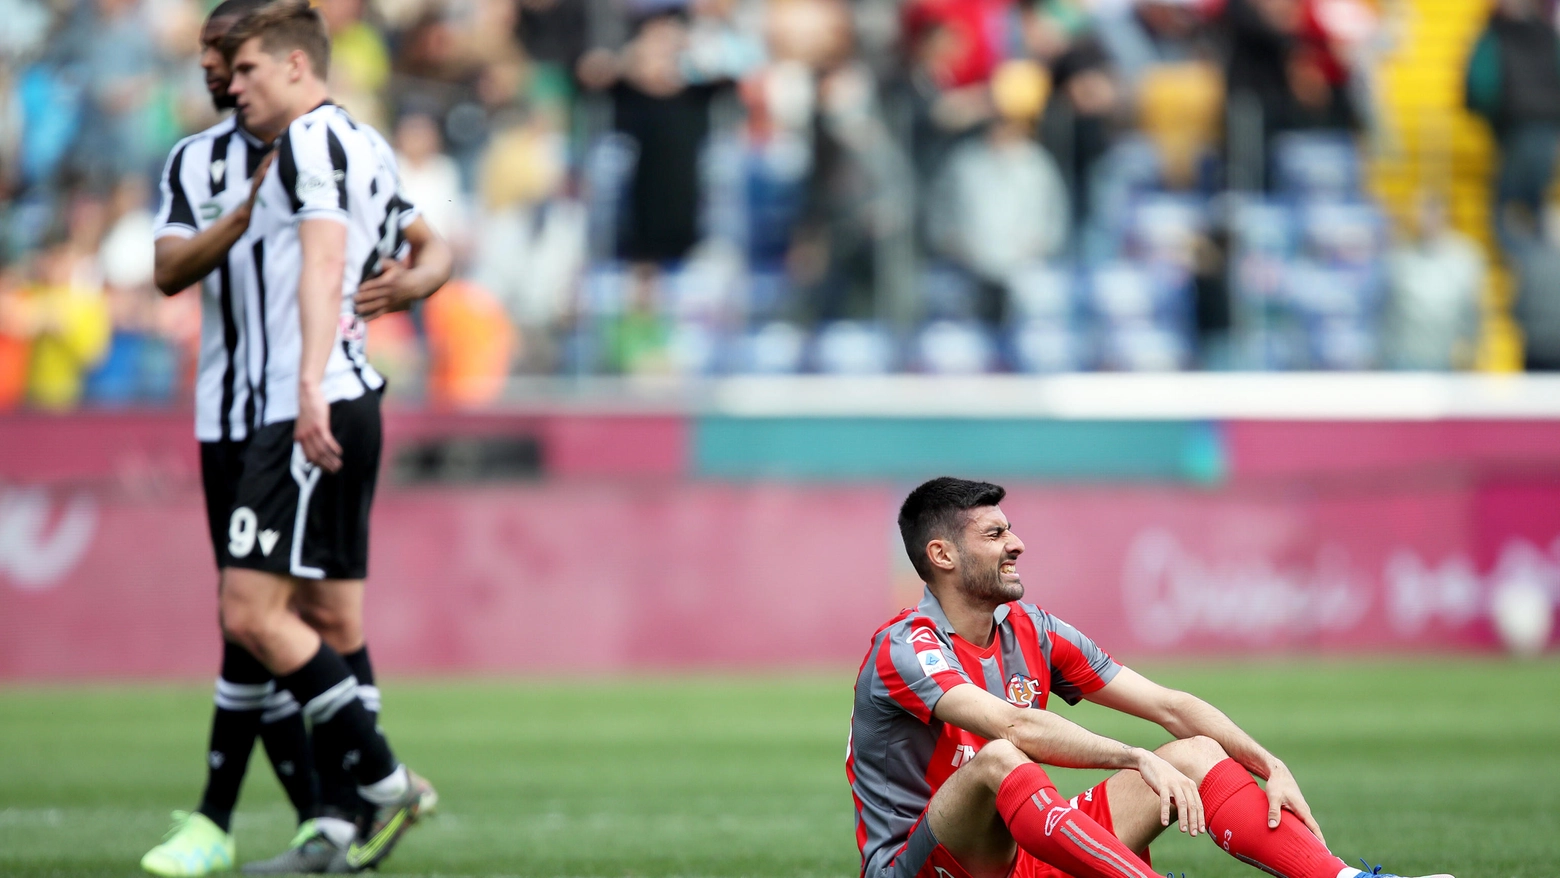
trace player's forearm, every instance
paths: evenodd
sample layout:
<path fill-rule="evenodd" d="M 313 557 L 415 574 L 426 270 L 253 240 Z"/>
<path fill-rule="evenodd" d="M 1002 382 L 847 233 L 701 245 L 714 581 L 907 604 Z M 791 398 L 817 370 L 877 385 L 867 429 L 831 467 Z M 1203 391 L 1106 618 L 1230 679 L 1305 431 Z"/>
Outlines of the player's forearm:
<path fill-rule="evenodd" d="M 1257 776 L 1265 779 L 1284 765 L 1222 712 L 1207 702 L 1186 693 L 1180 693 L 1172 704 L 1170 717 L 1161 725 L 1178 739 L 1202 735 L 1217 741 L 1228 755 Z"/>
<path fill-rule="evenodd" d="M 1049 711 L 1020 710 L 1000 734 L 1037 762 L 1067 768 L 1136 769 L 1147 751 L 1091 732 Z"/>
<path fill-rule="evenodd" d="M 247 228 L 250 212 L 246 204 L 220 218 L 208 228 L 187 239 L 169 236 L 156 239 L 154 250 L 154 284 L 166 295 L 172 296 L 196 283 L 216 269 Z"/>
<path fill-rule="evenodd" d="M 428 298 L 448 281 L 453 272 L 453 253 L 446 241 L 427 227 L 425 221 L 420 219 L 407 231 L 420 233 L 409 235 L 408 239 L 411 246 L 409 275 L 414 284 L 420 298 Z"/>

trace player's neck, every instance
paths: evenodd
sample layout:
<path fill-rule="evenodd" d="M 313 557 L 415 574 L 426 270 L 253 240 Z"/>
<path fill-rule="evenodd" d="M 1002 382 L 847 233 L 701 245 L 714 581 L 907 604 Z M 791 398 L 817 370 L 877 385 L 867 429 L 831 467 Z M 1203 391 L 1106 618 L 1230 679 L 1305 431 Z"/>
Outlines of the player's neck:
<path fill-rule="evenodd" d="M 329 95 L 324 83 L 316 81 L 301 84 L 293 102 L 291 101 L 283 122 L 277 130 L 283 131 L 299 118 L 316 109 L 329 100 Z"/>
<path fill-rule="evenodd" d="M 990 644 L 995 632 L 994 614 L 997 606 L 984 601 L 977 601 L 964 595 L 956 586 L 933 590 L 948 621 L 960 638 L 982 650 Z"/>

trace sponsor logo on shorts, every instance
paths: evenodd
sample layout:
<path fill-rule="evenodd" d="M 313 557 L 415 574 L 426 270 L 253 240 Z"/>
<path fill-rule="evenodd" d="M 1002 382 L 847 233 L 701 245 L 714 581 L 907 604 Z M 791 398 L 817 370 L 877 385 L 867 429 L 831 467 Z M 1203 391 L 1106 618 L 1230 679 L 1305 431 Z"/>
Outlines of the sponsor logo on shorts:
<path fill-rule="evenodd" d="M 1042 684 L 1037 680 L 1026 675 L 1014 673 L 1009 679 L 1006 686 L 1006 699 L 1013 705 L 1026 708 L 1031 706 L 1045 693 Z"/>

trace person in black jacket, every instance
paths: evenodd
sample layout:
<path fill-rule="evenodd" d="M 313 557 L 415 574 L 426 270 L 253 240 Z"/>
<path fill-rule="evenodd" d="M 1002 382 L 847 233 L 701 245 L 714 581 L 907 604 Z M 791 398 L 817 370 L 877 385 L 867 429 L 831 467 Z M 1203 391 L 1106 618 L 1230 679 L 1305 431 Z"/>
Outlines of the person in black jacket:
<path fill-rule="evenodd" d="M 1508 205 L 1518 203 L 1532 216 L 1538 216 L 1554 176 L 1556 151 L 1560 144 L 1560 37 L 1542 12 L 1540 0 L 1501 0 L 1476 44 L 1469 60 L 1466 82 L 1466 103 L 1471 111 L 1489 120 L 1501 160 L 1494 195 L 1494 213 L 1503 245 L 1509 245 L 1510 234 L 1503 219 Z"/>

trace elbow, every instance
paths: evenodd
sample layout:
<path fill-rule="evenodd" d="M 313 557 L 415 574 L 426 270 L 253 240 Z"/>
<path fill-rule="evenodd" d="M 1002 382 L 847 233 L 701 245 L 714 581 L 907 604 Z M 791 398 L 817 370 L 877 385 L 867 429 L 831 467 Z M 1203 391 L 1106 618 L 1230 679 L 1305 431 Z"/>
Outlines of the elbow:
<path fill-rule="evenodd" d="M 159 267 L 154 270 L 153 281 L 157 289 L 165 296 L 171 297 L 185 289 L 188 285 L 170 271 Z"/>

